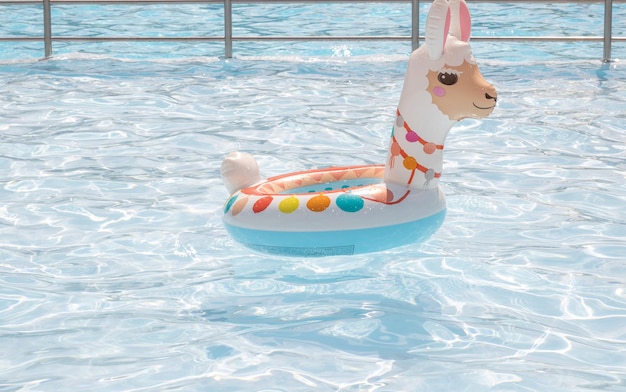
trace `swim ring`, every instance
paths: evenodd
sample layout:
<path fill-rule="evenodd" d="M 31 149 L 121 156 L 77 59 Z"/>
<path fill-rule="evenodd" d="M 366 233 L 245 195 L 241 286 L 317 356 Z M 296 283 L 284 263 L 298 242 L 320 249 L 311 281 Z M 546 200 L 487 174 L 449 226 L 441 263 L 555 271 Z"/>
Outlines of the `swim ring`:
<path fill-rule="evenodd" d="M 225 203 L 223 221 L 232 238 L 250 248 L 268 253 L 297 256 L 318 256 L 372 252 L 426 240 L 442 225 L 446 211 L 445 197 L 439 185 L 442 169 L 444 142 L 451 127 L 462 118 L 484 118 L 493 111 L 497 100 L 496 90 L 481 75 L 469 45 L 471 25 L 468 8 L 463 0 L 434 0 L 427 18 L 425 44 L 411 54 L 395 117 L 385 164 L 325 168 L 285 174 L 262 180 L 256 160 L 251 155 L 241 152 L 230 153 L 222 163 L 222 178 L 231 195 Z"/>

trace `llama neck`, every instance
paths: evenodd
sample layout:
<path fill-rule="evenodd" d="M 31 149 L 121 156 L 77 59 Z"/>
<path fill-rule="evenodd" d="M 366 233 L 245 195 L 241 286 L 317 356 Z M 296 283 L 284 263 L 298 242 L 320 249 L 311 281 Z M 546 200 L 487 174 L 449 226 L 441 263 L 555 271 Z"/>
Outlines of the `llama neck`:
<path fill-rule="evenodd" d="M 442 171 L 444 140 L 455 121 L 439 116 L 435 118 L 431 116 L 420 116 L 415 110 L 406 112 L 401 109 L 403 105 L 399 105 L 395 120 L 391 139 L 388 150 L 388 154 L 385 171 L 385 183 L 392 183 L 415 189 L 430 189 L 437 188 Z"/>

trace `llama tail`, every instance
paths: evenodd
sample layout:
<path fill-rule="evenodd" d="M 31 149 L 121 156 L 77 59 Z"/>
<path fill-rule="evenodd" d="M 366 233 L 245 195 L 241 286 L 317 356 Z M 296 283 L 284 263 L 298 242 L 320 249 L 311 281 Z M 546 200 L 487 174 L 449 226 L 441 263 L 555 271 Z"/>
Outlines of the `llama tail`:
<path fill-rule="evenodd" d="M 241 152 L 230 152 L 223 161 L 221 167 L 221 173 L 222 179 L 227 189 L 231 194 L 239 190 L 250 186 L 260 182 L 261 178 L 258 165 L 255 159 L 250 154 Z"/>

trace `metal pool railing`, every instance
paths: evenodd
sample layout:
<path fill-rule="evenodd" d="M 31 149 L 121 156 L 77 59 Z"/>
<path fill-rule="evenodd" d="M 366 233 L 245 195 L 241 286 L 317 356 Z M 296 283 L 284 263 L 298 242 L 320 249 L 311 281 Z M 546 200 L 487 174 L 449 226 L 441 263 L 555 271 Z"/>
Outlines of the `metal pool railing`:
<path fill-rule="evenodd" d="M 233 58 L 233 41 L 388 41 L 411 40 L 412 48 L 416 49 L 423 37 L 419 36 L 419 10 L 420 0 L 0 0 L 0 7 L 4 5 L 26 5 L 41 4 L 43 8 L 42 16 L 43 30 L 43 37 L 21 36 L 0 37 L 0 41 L 44 41 L 44 57 L 52 57 L 52 42 L 57 41 L 208 41 L 223 41 L 225 58 Z M 412 6 L 411 25 L 411 34 L 406 36 L 277 36 L 233 36 L 233 4 L 270 3 L 405 3 L 410 2 Z M 68 36 L 53 36 L 52 31 L 53 22 L 51 15 L 51 6 L 59 4 L 162 4 L 160 3 L 181 4 L 201 3 L 210 4 L 223 4 L 224 16 L 224 36 L 153 37 L 123 37 L 101 36 L 94 37 L 80 36 L 76 37 Z M 626 37 L 612 37 L 613 2 L 625 2 L 626 0 L 471 0 L 475 3 L 527 3 L 538 2 L 561 3 L 604 3 L 604 30 L 602 36 L 504 36 L 472 37 L 472 40 L 509 41 L 541 41 L 545 42 L 588 41 L 603 41 L 603 61 L 611 62 L 612 41 L 626 41 Z"/>

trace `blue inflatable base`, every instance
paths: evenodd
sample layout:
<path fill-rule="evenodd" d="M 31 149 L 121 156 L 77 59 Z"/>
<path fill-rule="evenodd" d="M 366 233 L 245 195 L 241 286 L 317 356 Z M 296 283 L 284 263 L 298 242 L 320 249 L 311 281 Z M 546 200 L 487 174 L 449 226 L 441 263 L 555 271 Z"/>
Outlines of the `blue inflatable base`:
<path fill-rule="evenodd" d="M 413 243 L 423 242 L 435 233 L 443 223 L 446 213 L 445 209 L 433 215 L 416 221 L 388 226 L 349 230 L 310 232 L 296 232 L 268 231 L 242 228 L 231 225 L 225 224 L 227 230 L 234 239 L 251 249 L 266 253 L 287 256 L 295 256 L 316 257 L 338 255 L 349 255 L 379 251 Z"/>

